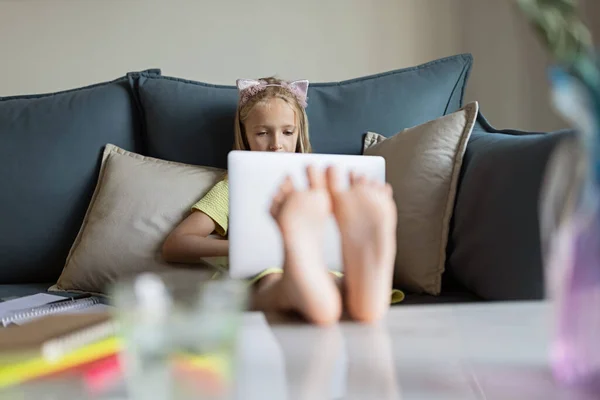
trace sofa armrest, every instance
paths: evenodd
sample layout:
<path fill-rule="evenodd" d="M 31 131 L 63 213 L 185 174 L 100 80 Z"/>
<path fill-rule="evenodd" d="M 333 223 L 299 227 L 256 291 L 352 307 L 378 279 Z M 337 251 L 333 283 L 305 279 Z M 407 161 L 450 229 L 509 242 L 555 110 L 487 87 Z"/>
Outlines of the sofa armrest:
<path fill-rule="evenodd" d="M 541 299 L 544 295 L 544 285 L 538 212 L 539 195 L 548 160 L 558 143 L 573 136 L 575 132 L 567 130 L 549 133 L 512 130 L 499 130 L 492 127 L 481 113 L 467 147 L 461 171 L 447 251 L 447 269 L 458 281 L 476 294 L 487 300 L 522 300 Z"/>

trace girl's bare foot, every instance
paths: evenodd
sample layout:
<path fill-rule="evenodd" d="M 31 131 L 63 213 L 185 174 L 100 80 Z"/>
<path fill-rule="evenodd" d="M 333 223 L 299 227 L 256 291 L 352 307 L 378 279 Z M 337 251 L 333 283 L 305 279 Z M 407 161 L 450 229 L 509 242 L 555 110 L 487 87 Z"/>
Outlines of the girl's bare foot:
<path fill-rule="evenodd" d="M 334 168 L 328 168 L 327 179 L 332 201 L 333 212 L 337 220 L 341 236 L 344 267 L 345 290 L 347 310 L 352 318 L 365 322 L 371 322 L 380 319 L 389 308 L 393 279 L 393 271 L 396 252 L 396 238 L 397 210 L 392 197 L 392 190 L 389 185 L 371 181 L 352 175 L 350 177 L 350 188 L 346 191 L 340 190 L 338 174 Z"/>
<path fill-rule="evenodd" d="M 307 171 L 309 182 L 309 190 L 297 192 L 289 178 L 283 183 L 278 194 L 274 197 L 271 208 L 271 214 L 279 226 L 283 239 L 285 258 L 281 286 L 289 308 L 299 312 L 312 323 L 329 324 L 339 321 L 342 307 L 340 294 L 331 275 L 327 271 L 323 256 L 322 244 L 324 239 L 325 225 L 331 213 L 331 202 L 324 173 L 313 168 L 309 167 Z"/>

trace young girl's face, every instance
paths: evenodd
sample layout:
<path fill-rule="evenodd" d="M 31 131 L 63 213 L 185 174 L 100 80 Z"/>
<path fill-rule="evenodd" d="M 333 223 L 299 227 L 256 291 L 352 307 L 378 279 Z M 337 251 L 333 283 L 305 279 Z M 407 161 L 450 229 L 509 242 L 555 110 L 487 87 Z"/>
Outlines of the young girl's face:
<path fill-rule="evenodd" d="M 278 98 L 271 98 L 269 100 L 256 104 L 249 113 L 244 123 L 244 128 L 249 147 L 251 151 L 295 152 L 297 145 L 299 135 L 296 114 L 292 106 L 282 99 Z"/>

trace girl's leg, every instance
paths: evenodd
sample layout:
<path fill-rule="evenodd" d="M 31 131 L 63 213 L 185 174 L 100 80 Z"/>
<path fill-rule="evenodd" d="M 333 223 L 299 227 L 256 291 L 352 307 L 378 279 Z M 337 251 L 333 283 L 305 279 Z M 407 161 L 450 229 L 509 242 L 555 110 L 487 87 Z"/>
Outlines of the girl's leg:
<path fill-rule="evenodd" d="M 253 296 L 253 305 L 255 309 L 266 311 L 297 311 L 309 321 L 318 324 L 330 324 L 338 321 L 342 312 L 341 295 L 334 278 L 327 270 L 322 256 L 323 252 L 322 246 L 326 222 L 331 212 L 331 202 L 324 173 L 313 168 L 307 170 L 310 188 L 305 191 L 296 191 L 290 179 L 286 180 L 273 201 L 271 212 L 280 229 L 283 240 L 285 257 L 283 273 L 267 275 L 256 285 Z"/>
<path fill-rule="evenodd" d="M 344 287 L 346 308 L 351 317 L 362 322 L 370 322 L 380 319 L 389 309 L 392 286 L 396 247 L 397 212 L 390 186 L 351 176 L 350 189 L 342 192 L 338 186 L 339 179 L 334 168 L 328 168 L 327 178 L 332 201 L 333 212 L 336 217 L 341 234 L 344 269 Z"/>
<path fill-rule="evenodd" d="M 291 299 L 287 296 L 281 281 L 284 273 L 273 273 L 263 277 L 254 284 L 251 299 L 251 309 L 258 311 L 270 311 L 285 312 L 292 311 L 301 312 L 300 307 L 297 307 Z M 339 292 L 341 293 L 343 283 L 343 279 L 330 275 Z"/>

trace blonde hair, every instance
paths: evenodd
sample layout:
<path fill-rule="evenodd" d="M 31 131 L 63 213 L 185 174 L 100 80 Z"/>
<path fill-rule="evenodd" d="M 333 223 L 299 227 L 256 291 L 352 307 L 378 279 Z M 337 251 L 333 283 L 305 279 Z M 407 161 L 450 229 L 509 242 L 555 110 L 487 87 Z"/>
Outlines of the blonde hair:
<path fill-rule="evenodd" d="M 294 109 L 298 123 L 298 140 L 296 146 L 296 153 L 311 153 L 312 149 L 309 138 L 309 132 L 308 119 L 304 108 L 299 102 L 297 98 L 286 88 L 282 86 L 268 86 L 264 90 L 253 96 L 244 104 L 240 108 L 239 103 L 236 112 L 234 126 L 234 141 L 233 150 L 250 150 L 243 123 L 248 117 L 254 106 L 273 98 L 278 98 L 283 100 L 287 103 Z M 284 81 L 273 77 L 261 78 L 261 80 L 274 85 L 280 84 L 286 81 Z"/>

